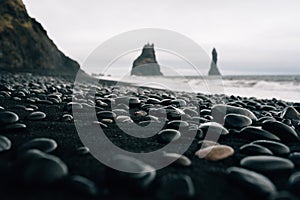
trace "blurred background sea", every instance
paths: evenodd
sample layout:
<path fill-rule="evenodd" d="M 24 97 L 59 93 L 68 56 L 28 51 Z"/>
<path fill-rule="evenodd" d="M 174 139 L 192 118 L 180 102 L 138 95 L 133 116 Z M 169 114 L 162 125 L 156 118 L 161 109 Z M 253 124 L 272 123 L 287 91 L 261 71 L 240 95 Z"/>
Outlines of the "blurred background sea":
<path fill-rule="evenodd" d="M 169 89 L 174 91 L 197 92 L 209 94 L 222 93 L 229 95 L 232 95 L 246 97 L 254 97 L 264 99 L 270 99 L 275 98 L 293 102 L 300 102 L 300 75 L 233 75 L 235 76 L 205 77 L 197 77 L 193 76 L 185 77 L 138 77 L 134 76 L 116 77 L 99 77 L 102 79 L 118 81 L 131 83 L 140 86 L 144 86 L 162 89 Z"/>

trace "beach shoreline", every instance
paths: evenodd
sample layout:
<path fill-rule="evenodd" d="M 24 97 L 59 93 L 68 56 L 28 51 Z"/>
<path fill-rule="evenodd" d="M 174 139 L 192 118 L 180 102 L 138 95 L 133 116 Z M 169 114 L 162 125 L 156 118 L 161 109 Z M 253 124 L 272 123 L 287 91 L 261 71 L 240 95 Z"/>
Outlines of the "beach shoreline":
<path fill-rule="evenodd" d="M 250 142 L 247 138 L 239 137 L 239 130 L 232 128 L 226 128 L 230 134 L 221 136 L 218 142 L 223 145 L 227 145 L 234 149 L 234 155 L 216 162 L 198 158 L 195 153 L 199 148 L 198 142 L 204 138 L 199 133 L 184 155 L 190 159 L 192 163 L 190 167 L 172 165 L 157 171 L 155 179 L 146 190 L 137 195 L 137 187 L 129 184 L 119 185 L 118 180 L 114 180 L 107 171 L 107 167 L 94 158 L 90 153 L 84 154 L 79 153 L 77 149 L 83 146 L 73 121 L 64 119 L 65 114 L 72 115 L 72 110 L 68 104 L 76 99 L 76 103 L 84 106 L 93 105 L 82 92 L 89 92 L 89 85 L 82 85 L 81 90 L 76 94 L 72 94 L 72 81 L 55 77 L 35 76 L 30 76 L 22 74 L 8 75 L 0 75 L 7 78 L 2 80 L 0 91 L 0 104 L 4 109 L 17 114 L 19 118 L 18 123 L 25 124 L 27 128 L 5 129 L 2 124 L 1 135 L 7 137 L 12 143 L 12 148 L 7 151 L 2 152 L 0 174 L 2 175 L 0 195 L 3 199 L 97 199 L 164 199 L 159 188 L 164 177 L 171 174 L 176 175 L 185 175 L 191 178 L 195 192 L 190 198 L 200 199 L 251 199 L 258 194 L 239 188 L 240 186 L 229 181 L 226 169 L 233 166 L 240 166 L 240 161 L 248 156 L 240 152 L 240 147 Z M 168 96 L 174 100 L 184 100 L 186 104 L 179 108 L 186 111 L 181 120 L 188 122 L 190 127 L 195 124 L 200 123 L 198 118 L 188 118 L 186 109 L 199 104 L 201 120 L 212 121 L 211 107 L 217 104 L 224 104 L 243 107 L 252 111 L 258 119 L 265 117 L 272 117 L 276 120 L 282 120 L 280 116 L 286 107 L 293 106 L 299 110 L 299 104 L 277 100 L 265 100 L 232 96 L 220 95 L 191 94 L 183 92 L 172 92 L 147 88 L 141 88 L 140 93 L 128 93 L 142 101 L 133 109 L 131 117 L 136 123 L 149 120 L 149 110 L 142 106 L 148 102 L 149 106 L 155 108 L 163 107 L 162 102 Z M 65 176 L 46 185 L 39 185 L 29 182 L 24 183 L 22 177 L 18 172 L 22 173 L 23 168 L 16 168 L 17 161 L 16 152 L 20 146 L 35 138 L 49 138 L 55 140 L 58 146 L 54 151 L 49 153 L 60 158 L 68 168 L 68 177 L 77 175 L 85 177 L 92 181 L 97 189 L 90 185 L 78 184 L 69 185 L 64 182 Z M 125 150 L 137 152 L 151 151 L 162 146 L 155 137 L 148 141 L 140 142 L 122 134 L 113 120 L 102 120 L 102 123 L 106 124 L 104 130 L 114 144 L 119 145 Z M 97 96 L 99 101 L 96 110 L 111 110 L 107 104 L 116 103 L 117 98 L 125 94 L 127 89 L 130 91 L 130 87 L 117 85 L 121 90 L 112 90 L 113 86 L 99 86 Z M 269 176 L 279 191 L 288 189 L 286 182 L 291 173 L 297 171 L 296 167 L 286 172 Z M 294 152 L 300 151 L 299 141 L 283 141 Z M 30 113 L 40 111 L 46 114 L 45 118 L 33 120 L 28 117 Z M 139 116 L 135 113 L 141 110 L 145 111 L 147 116 Z M 156 97 L 160 103 L 149 103 L 149 97 L 152 101 Z M 185 195 L 185 185 L 179 185 L 183 190 Z M 179 102 L 174 101 L 174 105 L 180 106 Z M 164 185 L 168 194 L 170 188 Z M 121 109 L 124 105 L 115 107 Z M 167 122 L 173 121 L 169 118 Z"/>

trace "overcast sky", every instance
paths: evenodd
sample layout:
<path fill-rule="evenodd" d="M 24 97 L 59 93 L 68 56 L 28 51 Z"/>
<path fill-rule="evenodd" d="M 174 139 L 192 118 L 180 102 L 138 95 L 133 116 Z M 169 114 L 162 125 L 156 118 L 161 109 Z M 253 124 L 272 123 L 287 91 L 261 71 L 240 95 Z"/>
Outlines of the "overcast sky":
<path fill-rule="evenodd" d="M 126 1 L 118 0 L 97 0 L 23 0 L 31 16 L 37 19 L 47 31 L 50 37 L 64 53 L 82 64 L 92 51 L 102 43 L 110 38 L 123 32 L 141 28 L 158 28 L 172 30 L 185 35 L 199 44 L 209 55 L 213 47 L 216 47 L 219 53 L 219 68 L 225 74 L 300 74 L 300 0 L 253 0 L 249 1 L 233 0 L 157 0 L 132 0 Z"/>

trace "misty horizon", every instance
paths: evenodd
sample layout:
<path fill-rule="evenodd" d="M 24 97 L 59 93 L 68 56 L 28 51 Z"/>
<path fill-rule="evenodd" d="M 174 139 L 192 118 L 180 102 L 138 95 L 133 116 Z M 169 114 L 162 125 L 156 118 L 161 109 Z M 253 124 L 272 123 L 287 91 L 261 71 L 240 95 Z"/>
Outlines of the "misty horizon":
<path fill-rule="evenodd" d="M 30 15 L 42 23 L 51 38 L 62 51 L 82 65 L 91 52 L 108 39 L 123 32 L 143 28 L 158 28 L 172 30 L 185 35 L 200 45 L 209 56 L 211 51 L 215 46 L 219 54 L 219 67 L 223 75 L 272 74 L 300 74 L 300 59 L 297 54 L 300 50 L 300 22 L 297 20 L 300 16 L 298 9 L 300 2 L 296 1 L 285 2 L 279 1 L 262 1 L 243 2 L 232 0 L 224 2 L 215 1 L 207 2 L 192 1 L 188 3 L 184 2 L 157 1 L 145 2 L 141 8 L 137 1 L 123 2 L 111 1 L 104 4 L 102 1 L 90 0 L 84 2 L 76 0 L 70 5 L 67 1 L 49 0 L 40 1 L 34 0 L 23 0 Z M 188 12 L 183 11 L 188 8 Z M 151 11 L 151 15 L 146 14 Z"/>

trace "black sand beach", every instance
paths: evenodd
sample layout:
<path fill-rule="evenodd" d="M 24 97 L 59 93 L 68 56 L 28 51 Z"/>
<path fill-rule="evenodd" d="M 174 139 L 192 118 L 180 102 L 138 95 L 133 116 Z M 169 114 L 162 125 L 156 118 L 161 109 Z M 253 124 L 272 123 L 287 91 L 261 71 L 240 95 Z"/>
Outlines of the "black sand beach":
<path fill-rule="evenodd" d="M 142 187 L 144 179 L 119 174 L 108 169 L 90 154 L 78 149 L 83 146 L 78 135 L 73 121 L 62 120 L 63 114 L 73 114 L 66 104 L 72 101 L 72 81 L 62 78 L 54 77 L 34 76 L 26 74 L 1 74 L 0 105 L 4 108 L 1 112 L 10 111 L 20 116 L 18 121 L 6 122 L 1 124 L 1 135 L 6 137 L 12 142 L 12 147 L 2 151 L 0 157 L 0 172 L 1 176 L 0 185 L 0 199 L 189 199 L 277 199 L 281 196 L 297 197 L 299 182 L 289 180 L 290 175 L 298 170 L 300 157 L 296 152 L 300 151 L 300 144 L 298 140 L 299 128 L 299 115 L 283 114 L 287 107 L 294 107 L 299 112 L 299 104 L 272 99 L 266 100 L 219 95 L 172 93 L 171 100 L 184 100 L 186 105 L 179 107 L 178 101 L 165 101 L 167 92 L 148 89 L 142 89 L 143 93 L 134 96 L 142 100 L 131 109 L 131 117 L 136 123 L 149 120 L 149 116 L 139 117 L 134 112 L 143 110 L 148 114 L 147 106 L 159 108 L 166 106 L 177 107 L 186 112 L 179 117 L 188 123 L 187 132 L 182 132 L 180 137 L 187 137 L 188 131 L 200 125 L 198 133 L 192 144 L 184 154 L 191 162 L 191 166 L 172 165 L 157 171 L 155 176 L 146 187 Z M 234 154 L 226 156 L 215 161 L 210 158 L 201 159 L 194 154 L 200 149 L 198 142 L 202 140 L 205 134 L 205 127 L 201 129 L 201 125 L 214 120 L 211 113 L 212 107 L 217 104 L 225 104 L 237 107 L 242 107 L 253 112 L 258 120 L 251 120 L 251 126 L 261 127 L 265 120 L 274 120 L 280 122 L 280 127 L 273 129 L 263 125 L 275 140 L 288 146 L 288 152 L 276 148 L 268 147 L 271 153 L 264 153 L 260 150 L 240 150 L 241 146 L 268 137 L 261 135 L 242 134 L 239 120 L 234 123 L 225 124 L 225 129 L 229 132 L 222 134 L 217 143 L 234 148 Z M 152 151 L 163 146 L 158 136 L 145 140 L 133 139 L 120 131 L 115 123 L 108 120 L 103 120 L 107 127 L 102 129 L 113 143 L 118 145 L 124 149 L 136 152 Z M 245 168 L 258 172 L 269 178 L 276 187 L 268 186 L 261 178 L 245 180 L 246 175 L 237 178 L 228 171 L 231 166 L 240 167 Z M 109 96 L 113 87 L 103 87 L 99 85 L 100 90 L 97 95 L 103 104 L 97 103 L 97 110 L 109 110 L 108 102 L 114 103 L 118 96 Z M 49 138 L 56 141 L 57 147 L 38 142 L 27 149 L 21 146 L 34 138 Z M 262 163 L 255 164 L 256 160 L 248 162 L 240 162 L 245 158 L 254 155 L 268 155 L 264 158 Z M 188 107 L 198 107 L 201 111 L 193 119 L 188 113 Z M 46 114 L 45 119 L 38 119 L 41 115 L 37 114 L 37 118 L 30 119 L 29 114 L 38 110 Z M 93 104 L 89 102 L 84 103 L 85 97 L 79 94 L 76 99 L 84 106 Z M 32 152 L 26 155 L 26 151 L 37 148 L 46 153 Z M 282 162 L 273 161 L 269 157 L 283 158 Z M 41 157 L 50 160 L 49 164 L 41 161 Z M 279 131 L 287 127 L 291 127 L 283 134 Z M 26 128 L 17 126 L 16 123 L 26 124 Z M 157 97 L 155 105 L 149 102 Z M 0 149 L 6 144 L 1 140 Z M 57 156 L 61 160 L 53 163 Z M 68 168 L 68 172 L 64 171 L 65 164 Z M 79 175 L 88 179 L 78 178 Z M 51 157 L 47 155 L 54 155 L 55 159 Z M 229 126 L 236 124 L 235 128 Z"/>

